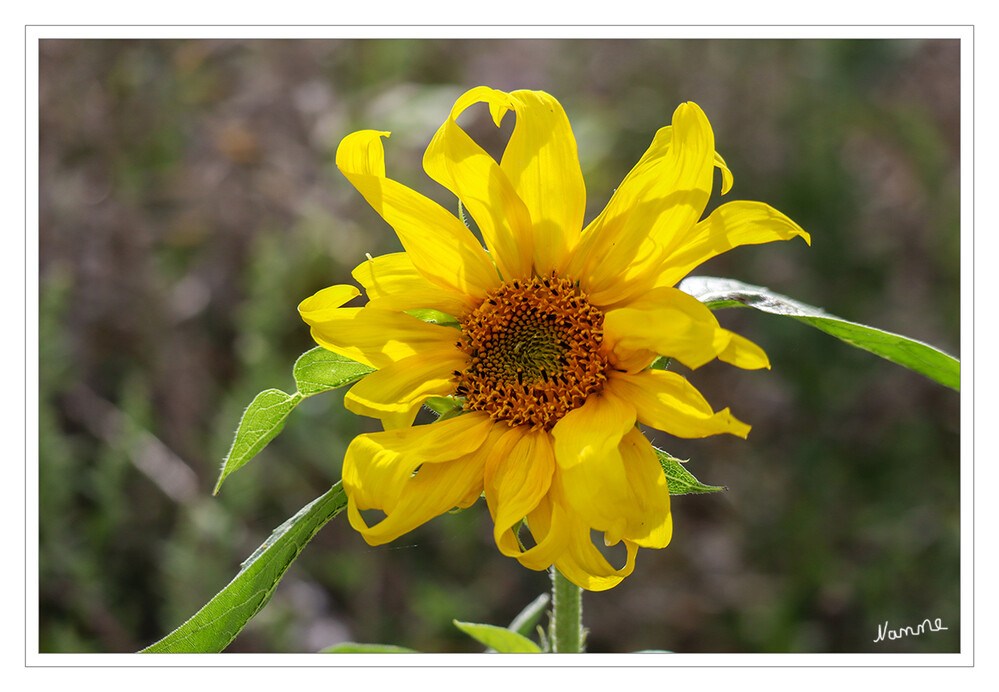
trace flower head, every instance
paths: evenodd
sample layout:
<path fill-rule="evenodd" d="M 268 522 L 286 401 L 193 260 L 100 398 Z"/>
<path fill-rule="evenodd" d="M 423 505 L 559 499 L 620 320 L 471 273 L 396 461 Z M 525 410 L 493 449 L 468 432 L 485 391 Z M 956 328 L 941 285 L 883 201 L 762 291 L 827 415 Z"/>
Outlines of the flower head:
<path fill-rule="evenodd" d="M 760 347 L 720 326 L 708 307 L 673 286 L 698 264 L 733 247 L 809 236 L 783 214 L 760 202 L 728 202 L 701 220 L 718 167 L 724 195 L 733 178 L 715 149 L 712 129 L 703 111 L 693 103 L 681 104 L 596 218 L 584 227 L 585 190 L 574 139 L 565 111 L 551 95 L 537 91 L 504 92 L 480 86 L 462 95 L 428 146 L 423 163 L 428 174 L 458 197 L 480 229 L 484 246 L 460 220 L 434 202 L 386 176 L 382 140 L 390 133 L 364 130 L 345 137 L 336 154 L 337 167 L 396 232 L 405 251 L 367 259 L 352 272 L 369 297 L 365 307 L 341 307 L 360 293 L 354 286 L 334 285 L 301 302 L 299 310 L 319 345 L 377 369 L 349 389 L 344 404 L 355 413 L 382 419 L 385 431 L 357 436 L 348 447 L 342 472 L 350 522 L 371 545 L 389 542 L 443 512 L 473 504 L 484 493 L 500 551 L 536 571 L 555 565 L 569 580 L 590 591 L 612 588 L 632 571 L 638 547 L 665 548 L 672 530 L 667 482 L 654 449 L 635 424 L 641 423 L 687 439 L 729 432 L 744 438 L 750 428 L 725 409 L 716 412 L 682 375 L 649 366 L 663 355 L 694 369 L 716 358 L 742 368 L 770 367 Z M 459 114 L 476 102 L 486 102 L 497 127 L 508 110 L 516 114 L 515 128 L 498 164 L 455 123 Z M 463 412 L 426 425 L 412 425 L 420 406 L 430 397 L 453 397 Z M 602 531 L 606 545 L 625 543 L 625 565 L 613 567 L 591 541 L 591 530 Z M 423 321 L 407 312 L 430 308 L 455 318 L 451 325 Z M 361 510 L 381 510 L 385 517 L 369 526 Z M 518 531 L 525 522 L 534 544 L 525 549 Z"/>

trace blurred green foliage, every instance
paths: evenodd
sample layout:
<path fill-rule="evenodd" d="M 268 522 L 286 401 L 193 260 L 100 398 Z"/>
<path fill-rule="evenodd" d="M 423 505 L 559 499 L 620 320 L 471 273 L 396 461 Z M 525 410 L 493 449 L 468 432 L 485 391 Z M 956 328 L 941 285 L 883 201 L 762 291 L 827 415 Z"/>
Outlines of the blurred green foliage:
<path fill-rule="evenodd" d="M 592 219 L 680 101 L 693 100 L 705 109 L 736 182 L 729 198 L 765 200 L 803 225 L 814 241 L 743 248 L 712 260 L 696 272 L 759 284 L 848 318 L 959 352 L 959 42 L 863 40 L 498 40 L 208 41 L 42 40 L 40 59 L 40 651 L 47 652 L 135 651 L 163 636 L 206 603 L 269 532 L 338 479 L 343 452 L 352 435 L 377 428 L 343 410 L 341 391 L 301 403 L 281 435 L 213 497 L 209 496 L 242 410 L 260 389 L 292 387 L 291 364 L 313 344 L 294 307 L 316 289 L 344 281 L 362 257 L 399 249 L 398 240 L 332 165 L 339 138 L 360 127 L 393 130 L 386 144 L 388 174 L 454 209 L 454 201 L 420 171 L 422 151 L 458 94 L 475 85 L 545 89 L 565 105 L 578 140 Z M 583 598 L 590 651 L 781 652 L 957 651 L 959 647 L 959 395 L 791 320 L 727 310 L 718 318 L 767 349 L 773 370 L 746 373 L 715 362 L 689 375 L 716 408 L 727 406 L 755 427 L 748 440 L 653 438 L 705 482 L 727 485 L 728 493 L 674 499 L 674 543 L 663 551 L 641 551 L 634 575 L 612 591 Z M 504 623 L 549 586 L 546 574 L 527 571 L 494 549 L 488 513 L 482 504 L 442 517 L 390 545 L 372 549 L 339 517 L 316 536 L 266 607 L 228 650 L 248 652 L 315 651 L 343 641 L 382 642 L 427 651 L 480 651 L 451 620 Z M 874 645 L 878 623 L 912 624 L 940 617 L 948 631 Z M 471 134 L 498 152 L 513 117 L 498 132 L 482 112 L 462 118 Z"/>

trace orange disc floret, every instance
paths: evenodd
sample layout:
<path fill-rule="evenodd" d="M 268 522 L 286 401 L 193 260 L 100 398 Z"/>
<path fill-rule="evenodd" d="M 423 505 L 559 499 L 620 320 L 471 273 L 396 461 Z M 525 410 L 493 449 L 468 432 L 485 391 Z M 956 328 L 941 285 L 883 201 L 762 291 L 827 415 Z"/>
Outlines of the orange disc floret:
<path fill-rule="evenodd" d="M 528 425 L 535 429 L 549 430 L 568 412 L 583 405 L 587 398 L 602 389 L 607 379 L 608 360 L 600 348 L 603 337 L 603 313 L 591 304 L 573 281 L 559 277 L 553 272 L 546 276 L 506 282 L 486 296 L 480 305 L 462 320 L 462 335 L 457 345 L 469 356 L 468 366 L 462 371 L 455 371 L 456 394 L 466 397 L 465 409 L 483 411 L 511 426 Z"/>

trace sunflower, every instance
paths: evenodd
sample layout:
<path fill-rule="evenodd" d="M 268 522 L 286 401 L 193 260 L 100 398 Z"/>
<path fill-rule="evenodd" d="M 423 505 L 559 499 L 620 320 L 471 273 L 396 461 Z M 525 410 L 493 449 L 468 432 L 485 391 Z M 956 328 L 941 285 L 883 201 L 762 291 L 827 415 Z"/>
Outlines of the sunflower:
<path fill-rule="evenodd" d="M 302 302 L 298 308 L 318 345 L 376 369 L 349 389 L 344 404 L 354 413 L 381 419 L 385 431 L 356 436 L 347 449 L 342 470 L 350 523 L 372 546 L 389 542 L 443 512 L 472 505 L 483 493 L 494 523 L 494 538 L 499 550 L 534 571 L 554 566 L 568 579 L 588 591 L 610 589 L 632 572 L 638 547 L 664 548 L 673 533 L 667 482 L 655 451 L 636 423 L 689 439 L 724 433 L 745 437 L 750 428 L 725 409 L 716 412 L 682 375 L 650 366 L 662 355 L 694 369 L 716 358 L 744 369 L 770 367 L 760 347 L 721 326 L 707 307 L 673 286 L 695 266 L 736 246 L 808 236 L 798 225 L 763 202 L 726 202 L 702 220 L 717 166 L 725 195 L 733 177 L 715 150 L 713 132 L 703 111 L 693 102 L 680 105 L 597 217 L 584 227 L 585 190 L 574 137 L 562 105 L 546 92 L 476 87 L 460 97 L 426 149 L 423 164 L 428 175 L 455 195 L 479 228 L 484 246 L 460 219 L 426 197 L 386 177 L 382 139 L 390 134 L 366 129 L 347 136 L 337 147 L 336 166 L 396 232 L 405 251 L 366 259 L 352 273 L 369 298 L 364 307 L 341 307 L 361 293 L 351 285 L 330 286 Z M 484 101 L 497 127 L 511 109 L 517 122 L 498 164 L 455 121 L 464 109 Z M 451 397 L 461 411 L 425 425 L 413 425 L 419 407 L 431 397 Z M 614 567 L 591 541 L 591 531 L 602 532 L 605 545 L 625 544 L 624 566 Z M 431 322 L 409 313 L 429 310 L 440 318 Z M 378 522 L 361 515 L 364 510 L 380 510 Z"/>

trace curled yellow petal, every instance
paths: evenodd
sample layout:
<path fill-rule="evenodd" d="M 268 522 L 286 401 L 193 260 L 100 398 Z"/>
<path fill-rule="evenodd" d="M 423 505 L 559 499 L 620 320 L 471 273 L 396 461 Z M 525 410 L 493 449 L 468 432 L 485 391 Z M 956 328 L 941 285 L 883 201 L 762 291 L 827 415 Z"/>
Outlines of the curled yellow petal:
<path fill-rule="evenodd" d="M 352 275 L 364 288 L 369 300 L 370 307 L 388 310 L 401 311 L 425 308 L 434 309 L 459 318 L 475 307 L 475 300 L 463 293 L 436 285 L 427 280 L 415 267 L 407 253 L 401 252 L 368 258 L 353 270 Z"/>
<path fill-rule="evenodd" d="M 436 203 L 401 184 L 385 177 L 384 154 L 381 138 L 389 134 L 368 129 L 350 134 L 342 140 L 337 150 L 336 161 L 338 168 L 395 231 L 416 269 L 431 282 L 448 289 L 480 298 L 489 290 L 499 285 L 499 278 L 489 257 L 468 229 L 454 216 Z"/>
<path fill-rule="evenodd" d="M 419 526 L 427 521 L 467 502 L 467 497 L 481 494 L 484 453 L 477 452 L 455 460 L 436 464 L 424 464 L 406 483 L 394 508 L 386 512 L 385 518 L 370 527 L 360 513 L 360 507 L 355 495 L 348 494 L 348 517 L 351 524 L 370 545 L 380 545 L 393 540 Z"/>
<path fill-rule="evenodd" d="M 552 96 L 542 91 L 518 90 L 510 94 L 512 106 L 516 113 L 515 127 L 501 160 L 501 167 L 528 209 L 533 223 L 534 245 L 534 266 L 540 275 L 552 270 L 561 271 L 567 262 L 569 253 L 578 243 L 582 227 L 586 196 L 576 143 L 568 118 L 560 103 Z"/>
<path fill-rule="evenodd" d="M 320 345 L 329 350 L 375 368 L 382 367 L 424 351 L 444 348 L 455 343 L 455 331 L 447 327 L 426 323 L 410 315 L 373 308 L 341 308 L 329 307 L 343 296 L 326 288 L 299 305 L 300 315 L 311 328 L 312 337 Z"/>
<path fill-rule="evenodd" d="M 568 515 L 562 505 L 552 501 L 551 492 L 540 499 L 537 505 L 527 516 L 527 525 L 536 542 L 534 546 L 516 556 L 523 566 L 536 571 L 547 570 L 566 550 L 570 539 Z M 504 536 L 512 536 L 512 530 Z"/>
<path fill-rule="evenodd" d="M 620 501 L 629 495 L 620 447 L 621 439 L 634 428 L 636 413 L 634 406 L 627 399 L 619 397 L 606 388 L 599 394 L 590 396 L 582 407 L 570 411 L 553 428 L 555 458 L 563 480 L 561 487 L 566 509 L 586 521 L 588 525 L 619 538 L 624 534 L 628 523 L 627 511 Z"/>
<path fill-rule="evenodd" d="M 720 169 L 722 176 L 722 181 L 721 194 L 724 195 L 729 192 L 734 182 L 734 177 L 721 155 L 716 152 L 715 157 L 714 166 Z"/>
<path fill-rule="evenodd" d="M 565 526 L 559 530 L 565 531 L 567 538 L 564 550 L 555 561 L 555 567 L 567 578 L 581 588 L 593 591 L 599 591 L 612 588 L 618 584 L 633 571 L 638 548 L 637 544 L 627 539 L 623 540 L 626 551 L 625 564 L 620 568 L 614 568 L 591 541 L 591 528 L 584 519 L 568 508 L 561 513 Z M 556 472 L 552 500 L 556 506 L 563 503 L 560 487 L 560 472 Z"/>
<path fill-rule="evenodd" d="M 484 87 L 477 87 L 461 96 L 455 104 L 448 118 L 435 135 L 425 152 L 423 163 L 428 175 L 455 194 L 470 212 L 476 222 L 504 280 L 526 278 L 531 272 L 533 238 L 529 213 L 499 164 L 456 124 L 456 119 L 464 110 L 477 101 L 486 101 L 500 108 L 509 107 L 509 95 Z"/>
<path fill-rule="evenodd" d="M 679 437 L 688 438 L 698 438 L 716 434 L 728 433 L 745 438 L 750 430 L 749 426 L 735 418 L 727 408 L 715 413 L 697 389 L 678 373 L 650 369 L 637 374 L 631 374 L 612 371 L 609 376 L 608 387 L 614 394 L 633 403 L 640 422 Z"/>
<path fill-rule="evenodd" d="M 602 393 L 591 395 L 581 407 L 571 410 L 555 424 L 551 432 L 553 438 L 556 461 L 560 467 L 567 468 L 580 464 L 600 463 L 604 460 L 619 455 L 617 448 L 622 437 L 633 427 L 636 417 L 635 408 L 627 399 L 616 396 L 605 388 Z"/>
<path fill-rule="evenodd" d="M 345 395 L 344 404 L 347 409 L 358 415 L 364 415 L 381 419 L 387 429 L 411 425 L 422 403 L 430 397 L 450 394 L 453 390 L 454 371 L 465 366 L 467 358 L 464 353 L 452 347 L 425 351 L 400 360 L 362 378 Z"/>
<path fill-rule="evenodd" d="M 589 526 L 564 504 L 560 488 L 560 471 L 556 470 L 551 491 L 528 517 L 528 525 L 538 544 L 518 557 L 523 566 L 537 570 L 545 569 L 552 564 L 567 578 L 579 587 L 592 591 L 600 591 L 614 587 L 633 571 L 638 548 L 638 544 L 625 539 L 626 556 L 624 565 L 620 568 L 614 568 L 592 543 Z"/>
<path fill-rule="evenodd" d="M 495 424 L 484 414 L 474 412 L 431 424 L 360 435 L 353 439 L 345 453 L 342 478 L 345 491 L 359 509 L 380 509 L 387 513 L 395 512 L 405 486 L 418 467 L 448 462 L 468 455 L 482 448 Z"/>
<path fill-rule="evenodd" d="M 756 344 L 738 334 L 725 330 L 721 330 L 729 336 L 728 345 L 717 355 L 720 360 L 744 369 L 751 369 L 770 368 L 769 360 L 765 352 Z"/>
<path fill-rule="evenodd" d="M 629 483 L 628 522 L 622 537 L 642 547 L 660 549 L 669 544 L 672 534 L 672 523 L 669 494 L 665 474 L 652 445 L 639 429 L 633 428 L 622 441 L 620 447 L 625 473 Z M 609 542 L 614 543 L 614 537 L 608 536 Z"/>
<path fill-rule="evenodd" d="M 501 552 L 510 557 L 520 557 L 522 552 L 513 530 L 529 513 L 533 511 L 548 493 L 555 467 L 554 454 L 548 434 L 543 431 L 524 431 L 515 427 L 508 431 L 501 442 L 494 446 L 486 463 L 484 477 L 484 494 L 494 522 L 494 538 Z"/>
<path fill-rule="evenodd" d="M 605 337 L 613 349 L 617 360 L 626 362 L 635 351 L 656 353 L 675 358 L 690 368 L 695 369 L 715 358 L 728 342 L 728 337 L 719 340 L 719 324 L 710 310 L 695 298 L 675 288 L 661 287 L 621 307 L 606 311 L 604 319 Z"/>
<path fill-rule="evenodd" d="M 612 545 L 624 538 L 649 547 L 663 547 L 669 539 L 671 528 L 669 497 L 664 473 L 651 446 L 638 429 L 632 427 L 619 443 L 614 453 L 602 458 L 592 458 L 582 463 L 559 469 L 562 493 L 569 509 L 591 528 L 604 532 L 607 543 Z"/>
<path fill-rule="evenodd" d="M 297 308 L 303 316 L 308 315 L 310 320 L 320 322 L 332 315 L 347 302 L 360 295 L 360 291 L 356 287 L 349 285 L 335 285 L 323 289 L 301 302 Z"/>
<path fill-rule="evenodd" d="M 719 206 L 709 216 L 675 239 L 662 260 L 662 270 L 655 282 L 656 286 L 672 286 L 682 279 L 696 266 L 737 246 L 764 243 L 800 237 L 810 244 L 810 236 L 788 217 L 770 206 L 761 202 L 733 201 Z"/>
<path fill-rule="evenodd" d="M 588 536 L 584 538 L 581 534 L 577 534 L 570 542 L 570 549 L 566 550 L 561 558 L 555 562 L 556 568 L 568 579 L 581 588 L 594 592 L 607 590 L 616 586 L 633 572 L 638 549 L 638 545 L 630 541 L 624 541 L 627 553 L 625 566 L 615 570 L 591 542 Z"/>
<path fill-rule="evenodd" d="M 675 358 L 688 367 L 695 369 L 716 358 L 745 369 L 769 368 L 769 361 L 761 348 L 747 339 L 720 326 L 710 309 L 688 294 L 673 287 L 660 287 L 650 291 L 640 298 L 606 312 L 604 322 L 604 347 L 612 353 L 615 366 L 620 370 L 635 373 L 651 363 L 657 354 Z"/>
<path fill-rule="evenodd" d="M 687 231 L 696 224 L 706 206 L 710 193 L 715 157 L 713 131 L 703 111 L 694 103 L 684 103 L 675 110 L 671 129 L 664 128 L 657 132 L 652 144 L 614 193 L 606 208 L 586 228 L 569 267 L 580 278 L 581 286 L 600 303 L 614 302 L 613 297 L 621 291 L 621 277 L 638 258 L 642 247 L 650 237 L 667 239 Z"/>

